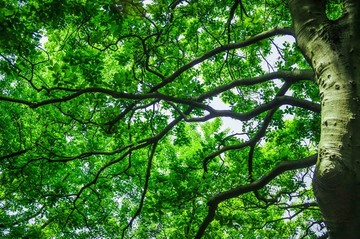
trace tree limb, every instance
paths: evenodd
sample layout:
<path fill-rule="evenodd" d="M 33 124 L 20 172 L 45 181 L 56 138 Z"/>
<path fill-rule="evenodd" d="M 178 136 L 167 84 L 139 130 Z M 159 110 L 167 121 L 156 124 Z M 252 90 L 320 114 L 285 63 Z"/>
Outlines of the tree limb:
<path fill-rule="evenodd" d="M 320 104 L 315 103 L 307 100 L 299 99 L 289 96 L 280 96 L 282 97 L 277 97 L 273 100 L 267 103 L 265 103 L 257 107 L 253 110 L 245 113 L 238 113 L 231 110 L 216 110 L 211 107 L 205 108 L 211 113 L 203 117 L 186 119 L 186 121 L 191 122 L 203 122 L 211 119 L 217 117 L 230 117 L 230 118 L 242 121 L 247 121 L 271 109 L 276 109 L 283 105 L 287 105 L 294 106 L 309 110 L 320 114 Z"/>
<path fill-rule="evenodd" d="M 208 98 L 213 97 L 221 93 L 236 87 L 243 86 L 249 86 L 254 85 L 265 82 L 270 80 L 281 79 L 285 80 L 285 81 L 293 84 L 301 80 L 314 80 L 314 74 L 312 70 L 296 70 L 292 71 L 282 71 L 272 72 L 264 75 L 251 78 L 240 79 L 233 81 L 228 84 L 225 84 L 211 90 L 195 98 L 200 101 Z"/>
<path fill-rule="evenodd" d="M 237 197 L 248 192 L 259 190 L 265 186 L 272 180 L 283 173 L 287 171 L 293 170 L 310 167 L 316 163 L 317 158 L 317 154 L 304 158 L 300 160 L 292 161 L 282 161 L 279 165 L 269 172 L 264 176 L 256 181 L 247 185 L 240 186 L 230 190 L 220 193 L 209 200 L 207 204 L 209 208 L 208 209 L 208 213 L 206 217 L 201 224 L 195 237 L 195 239 L 200 239 L 204 234 L 206 229 L 209 225 L 214 219 L 216 210 L 219 204 L 224 201 L 233 198 Z"/>
<path fill-rule="evenodd" d="M 155 142 L 152 146 L 150 155 L 148 159 L 148 163 L 146 171 L 144 188 L 142 193 L 139 206 L 137 210 L 126 226 L 124 228 L 122 232 L 122 237 L 120 238 L 124 238 L 126 230 L 130 227 L 131 227 L 133 223 L 137 216 L 139 216 L 143 207 L 145 199 L 145 198 L 148 188 L 150 178 L 152 163 L 157 145 L 157 142 Z"/>
<path fill-rule="evenodd" d="M 202 62 L 222 52 L 228 51 L 230 50 L 242 48 L 248 46 L 257 42 L 274 36 L 281 35 L 294 35 L 290 28 L 276 28 L 271 30 L 263 32 L 242 42 L 238 43 L 234 43 L 218 47 L 204 54 L 200 57 L 195 59 L 181 67 L 170 76 L 165 79 L 160 83 L 152 88 L 150 91 L 152 92 L 156 91 L 161 88 L 175 80 L 179 76 L 184 72 L 189 69 Z"/>

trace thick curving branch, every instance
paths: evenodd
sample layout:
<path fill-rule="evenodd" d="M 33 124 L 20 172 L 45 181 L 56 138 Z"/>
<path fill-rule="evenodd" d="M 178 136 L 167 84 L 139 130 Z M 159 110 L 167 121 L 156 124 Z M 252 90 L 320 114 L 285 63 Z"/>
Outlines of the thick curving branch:
<path fill-rule="evenodd" d="M 254 137 L 243 143 L 233 145 L 225 146 L 214 152 L 210 154 L 203 159 L 203 163 L 204 173 L 207 173 L 208 169 L 207 170 L 207 166 L 211 159 L 215 158 L 217 156 L 221 155 L 221 154 L 231 150 L 237 150 L 242 149 L 246 147 L 250 147 L 260 141 L 263 136 L 264 136 L 269 125 L 275 112 L 276 112 L 276 109 L 271 109 L 267 114 L 264 119 L 261 127 L 255 135 Z"/>
<path fill-rule="evenodd" d="M 314 74 L 312 70 L 302 70 L 286 71 L 280 70 L 282 71 L 273 72 L 259 76 L 255 77 L 236 80 L 218 87 L 199 96 L 195 99 L 200 100 L 200 101 L 220 94 L 221 93 L 239 86 L 249 86 L 254 85 L 268 81 L 272 80 L 281 79 L 292 84 L 297 82 L 301 80 L 309 80 L 314 81 Z"/>
<path fill-rule="evenodd" d="M 151 92 L 157 91 L 159 89 L 172 82 L 179 76 L 184 72 L 202 62 L 220 53 L 231 50 L 246 47 L 262 40 L 273 37 L 279 35 L 289 35 L 293 36 L 294 34 L 290 28 L 276 28 L 268 31 L 265 31 L 239 43 L 234 43 L 218 47 L 204 54 L 200 57 L 195 59 L 181 67 L 170 76 L 166 78 L 160 83 L 152 88 L 151 87 Z"/>
<path fill-rule="evenodd" d="M 199 228 L 195 237 L 195 239 L 200 239 L 204 234 L 206 229 L 209 225 L 214 219 L 218 205 L 222 202 L 229 199 L 234 198 L 246 193 L 258 190 L 262 188 L 268 184 L 273 179 L 287 171 L 305 168 L 315 165 L 317 158 L 317 154 L 298 160 L 294 161 L 282 161 L 279 165 L 269 172 L 263 177 L 254 182 L 247 185 L 239 186 L 233 189 L 220 193 L 209 200 L 207 204 L 208 206 L 208 213 Z"/>
<path fill-rule="evenodd" d="M 269 125 L 275 112 L 276 112 L 277 108 L 273 108 L 268 111 L 266 116 L 265 117 L 259 130 L 258 131 L 252 138 L 245 142 L 240 144 L 226 146 L 213 153 L 208 155 L 208 156 L 203 159 L 203 165 L 204 171 L 206 174 L 207 170 L 207 165 L 210 160 L 219 155 L 227 151 L 234 150 L 236 150 L 251 146 L 255 144 L 260 141 L 263 136 L 264 136 Z M 282 97 L 287 91 L 291 85 L 291 83 L 286 82 L 281 88 L 276 95 L 276 97 Z"/>
<path fill-rule="evenodd" d="M 289 96 L 280 96 L 282 97 L 277 97 L 273 100 L 267 103 L 265 103 L 248 112 L 244 113 L 238 113 L 231 110 L 216 110 L 211 107 L 205 108 L 211 113 L 203 117 L 185 119 L 186 121 L 191 122 L 203 122 L 212 119 L 216 117 L 229 117 L 238 120 L 243 121 L 247 121 L 271 109 L 276 109 L 284 105 L 288 105 L 298 107 L 309 110 L 316 113 L 320 113 L 321 108 L 320 104 L 316 103 L 306 100 L 296 98 Z"/>
<path fill-rule="evenodd" d="M 85 94 L 96 93 L 105 94 L 117 99 L 127 99 L 137 101 L 148 99 L 158 99 L 182 104 L 191 105 L 201 108 L 208 109 L 206 105 L 199 103 L 204 100 L 215 96 L 221 93 L 236 87 L 253 85 L 272 80 L 281 78 L 288 82 L 294 83 L 300 80 L 313 80 L 314 76 L 312 71 L 306 70 L 296 70 L 294 71 L 283 71 L 275 72 L 252 78 L 248 78 L 234 81 L 228 84 L 218 87 L 195 98 L 180 98 L 155 92 L 152 93 L 136 94 L 120 92 L 100 87 L 92 87 L 76 90 L 70 90 L 74 93 L 58 98 L 54 98 L 36 102 L 32 102 L 27 100 L 17 99 L 5 96 L 0 96 L 0 100 L 15 103 L 26 105 L 32 108 L 36 108 L 51 104 L 67 102 L 72 100 Z M 123 113 L 118 116 L 123 117 L 137 104 L 133 103 Z M 118 119 L 114 119 L 116 122 Z M 109 122 L 110 125 L 113 122 Z"/>

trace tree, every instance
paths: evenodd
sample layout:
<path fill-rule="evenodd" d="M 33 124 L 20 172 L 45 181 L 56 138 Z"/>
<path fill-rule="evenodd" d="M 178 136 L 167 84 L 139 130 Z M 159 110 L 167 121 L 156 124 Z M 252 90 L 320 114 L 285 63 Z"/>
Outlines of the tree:
<path fill-rule="evenodd" d="M 327 238 L 358 238 L 360 234 L 359 173 L 359 101 L 358 72 L 359 60 L 359 2 L 354 0 L 335 1 L 313 0 L 205 1 L 165 0 L 143 1 L 116 0 L 108 1 L 9 0 L 0 4 L 0 58 L 1 116 L 0 177 L 0 229 L 4 238 L 214 238 Z M 221 119 L 236 119 L 236 128 L 231 129 Z M 296 41 L 282 43 L 278 36 L 288 36 Z M 230 109 L 222 109 L 213 102 L 224 102 Z M 270 60 L 276 52 L 280 57 L 274 61 Z M 314 196 L 310 187 L 312 174 Z"/>

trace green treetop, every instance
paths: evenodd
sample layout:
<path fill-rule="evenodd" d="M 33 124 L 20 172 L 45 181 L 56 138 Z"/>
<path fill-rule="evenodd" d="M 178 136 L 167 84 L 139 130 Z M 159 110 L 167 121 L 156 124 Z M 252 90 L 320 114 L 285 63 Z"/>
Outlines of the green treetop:
<path fill-rule="evenodd" d="M 262 0 L 209 1 L 163 0 L 146 1 L 114 0 L 110 1 L 58 0 L 0 1 L 0 232 L 3 238 L 275 238 L 324 238 L 340 227 L 329 224 L 331 213 L 322 215 L 311 188 L 319 140 L 323 140 L 320 109 L 319 79 L 323 77 L 317 56 L 317 48 L 325 49 L 310 36 L 329 36 L 315 26 L 313 32 L 301 29 L 303 25 L 318 21 L 320 26 L 331 26 L 332 49 L 338 49 L 346 34 L 332 26 L 343 24 L 340 29 L 351 29 L 354 19 L 342 20 L 359 8 L 355 0 L 343 3 L 309 0 L 304 1 Z M 319 17 L 310 18 L 311 12 L 323 11 L 326 21 Z M 326 212 L 328 203 L 320 204 L 321 212 Z M 304 36 L 308 37 L 309 47 L 305 43 Z"/>

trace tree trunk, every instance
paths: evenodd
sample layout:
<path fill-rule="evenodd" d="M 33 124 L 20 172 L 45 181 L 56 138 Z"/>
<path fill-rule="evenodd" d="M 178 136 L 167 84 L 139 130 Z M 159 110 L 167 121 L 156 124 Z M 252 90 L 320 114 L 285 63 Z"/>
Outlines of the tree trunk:
<path fill-rule="evenodd" d="M 298 45 L 314 70 L 320 90 L 321 104 L 321 137 L 318 152 L 318 158 L 313 183 L 314 192 L 331 238 L 337 239 L 342 238 L 350 239 L 360 238 L 360 116 L 360 46 L 359 42 L 360 36 L 359 7 L 360 1 L 345 1 L 342 17 L 335 21 L 328 20 L 325 13 L 326 0 L 289 0 L 289 6 L 293 19 L 293 23 Z"/>

